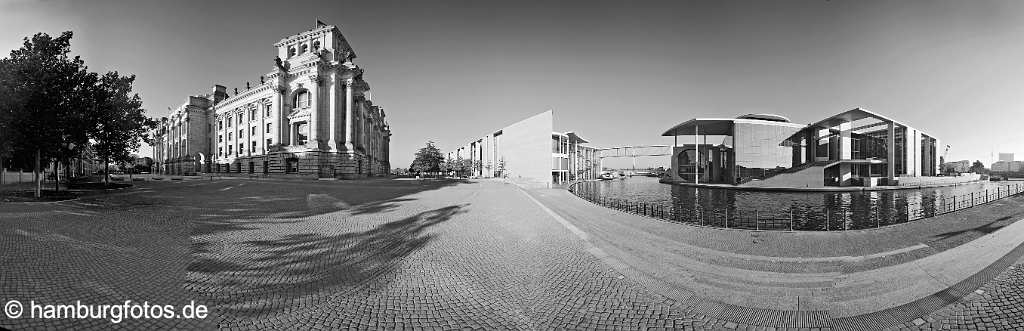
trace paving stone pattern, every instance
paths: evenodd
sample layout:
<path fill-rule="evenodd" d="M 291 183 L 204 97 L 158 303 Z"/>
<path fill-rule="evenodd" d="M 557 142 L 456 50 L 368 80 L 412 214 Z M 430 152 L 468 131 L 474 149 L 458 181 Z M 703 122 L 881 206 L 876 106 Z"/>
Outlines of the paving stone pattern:
<path fill-rule="evenodd" d="M 0 315 L 0 328 L 27 329 L 374 329 L 765 329 L 693 313 L 688 307 L 660 295 L 595 256 L 581 239 L 549 216 L 513 186 L 497 182 L 464 183 L 423 181 L 265 182 L 238 180 L 149 182 L 123 192 L 52 204 L 0 204 L 0 300 L 32 300 L 57 304 L 75 303 L 118 304 L 126 300 L 179 305 L 194 300 L 209 306 L 213 314 L 205 320 L 168 319 L 127 321 L 10 319 Z M 923 318 L 920 326 L 908 321 L 907 327 L 978 325 L 993 327 L 1020 324 L 1024 276 L 1020 264 L 981 288 L 985 291 Z"/>

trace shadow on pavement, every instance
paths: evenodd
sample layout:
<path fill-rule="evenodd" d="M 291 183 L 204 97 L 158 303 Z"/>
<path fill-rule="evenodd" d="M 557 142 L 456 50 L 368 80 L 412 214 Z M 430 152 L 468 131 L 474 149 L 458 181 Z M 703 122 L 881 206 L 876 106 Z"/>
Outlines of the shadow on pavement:
<path fill-rule="evenodd" d="M 187 287 L 196 293 L 206 297 L 206 302 L 219 313 L 239 317 L 272 313 L 295 306 L 294 300 L 316 292 L 326 291 L 336 296 L 365 286 L 372 281 L 388 281 L 386 276 L 407 256 L 422 248 L 435 238 L 434 234 L 427 233 L 428 229 L 464 212 L 465 204 L 445 207 L 424 212 L 399 220 L 383 224 L 365 231 L 336 234 L 306 233 L 288 235 L 278 239 L 260 239 L 245 241 L 245 245 L 250 246 L 252 254 L 219 254 L 208 246 L 194 247 L 193 261 L 188 268 L 190 275 Z"/>

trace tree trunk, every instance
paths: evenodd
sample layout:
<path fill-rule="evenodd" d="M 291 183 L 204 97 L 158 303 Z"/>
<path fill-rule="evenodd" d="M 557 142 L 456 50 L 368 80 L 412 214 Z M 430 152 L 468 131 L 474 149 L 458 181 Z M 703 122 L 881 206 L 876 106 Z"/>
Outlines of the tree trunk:
<path fill-rule="evenodd" d="M 59 192 L 60 172 L 60 167 L 59 169 L 60 161 L 55 159 L 53 163 L 54 167 L 55 183 L 55 192 Z"/>
<path fill-rule="evenodd" d="M 104 162 L 104 185 L 105 187 L 109 185 L 109 163 L 108 159 L 105 157 L 103 158 Z"/>
<path fill-rule="evenodd" d="M 35 163 L 33 173 L 34 171 L 35 189 L 35 198 L 41 198 L 42 182 L 40 176 L 41 151 L 41 150 L 37 148 L 36 152 Z"/>

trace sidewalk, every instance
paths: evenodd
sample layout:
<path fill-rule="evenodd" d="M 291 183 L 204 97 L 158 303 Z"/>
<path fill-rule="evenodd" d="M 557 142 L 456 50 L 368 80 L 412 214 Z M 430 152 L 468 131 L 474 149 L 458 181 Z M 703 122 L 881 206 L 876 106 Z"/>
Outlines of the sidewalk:
<path fill-rule="evenodd" d="M 660 221 L 597 206 L 573 196 L 566 190 L 530 190 L 530 195 L 568 221 L 615 264 L 620 263 L 635 271 L 635 276 L 654 290 L 699 309 L 751 320 L 802 318 L 805 326 L 826 326 L 857 325 L 858 317 L 873 318 L 872 323 L 902 324 L 907 313 L 893 314 L 889 310 L 914 311 L 914 305 L 978 275 L 1005 257 L 1024 253 L 1024 221 L 1024 198 L 1020 197 L 930 219 L 878 229 L 840 232 L 763 232 L 710 228 Z M 884 321 L 875 320 L 880 315 L 890 316 Z"/>

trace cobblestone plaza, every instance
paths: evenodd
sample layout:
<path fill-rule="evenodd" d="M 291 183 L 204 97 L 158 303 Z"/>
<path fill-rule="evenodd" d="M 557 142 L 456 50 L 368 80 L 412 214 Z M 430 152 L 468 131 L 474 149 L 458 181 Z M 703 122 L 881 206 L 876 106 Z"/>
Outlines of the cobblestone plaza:
<path fill-rule="evenodd" d="M 195 301 L 211 308 L 206 319 L 127 319 L 117 324 L 101 319 L 12 319 L 0 315 L 0 327 L 16 329 L 57 328 L 67 329 L 152 328 L 205 329 L 694 329 L 772 329 L 759 320 L 756 310 L 745 316 L 719 301 L 695 305 L 694 296 L 671 286 L 672 260 L 659 258 L 657 254 L 677 254 L 660 243 L 664 229 L 695 229 L 604 209 L 597 211 L 617 216 L 600 221 L 569 215 L 576 203 L 556 205 L 564 190 L 523 190 L 503 182 L 371 180 L 323 182 L 223 179 L 211 180 L 150 181 L 119 192 L 48 204 L 4 204 L 0 211 L 1 299 L 58 304 L 119 304 L 127 300 L 179 306 Z M 1016 256 L 979 283 L 935 309 L 880 328 L 935 329 L 1007 329 L 1024 324 L 1021 297 L 1024 290 L 1024 257 Z M 810 266 L 770 257 L 803 248 L 777 247 L 743 266 L 727 258 L 751 249 L 751 243 L 727 240 L 736 233 L 703 229 L 680 232 L 679 236 L 703 236 L 709 243 L 698 250 L 725 252 L 716 264 L 754 271 L 775 268 L 777 272 L 811 273 Z M 1024 216 L 1019 199 L 981 207 L 971 212 L 1004 215 L 999 222 L 986 221 L 956 233 L 917 237 L 886 231 L 883 237 L 924 244 L 936 251 L 952 249 L 979 235 L 1007 227 Z M 629 248 L 619 242 L 642 242 L 653 250 Z M 638 230 L 620 231 L 613 224 L 623 220 Z M 771 242 L 777 234 L 765 233 L 753 239 Z M 869 269 L 877 266 L 853 263 L 853 269 Z M 865 238 L 847 237 L 843 242 L 860 243 Z M 914 260 L 915 256 L 896 256 L 887 259 Z M 882 265 L 905 261 L 875 261 Z M 663 263 L 647 263 L 648 256 Z M 981 214 L 959 214 L 962 219 Z"/>

